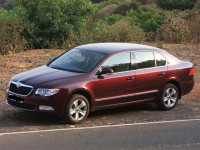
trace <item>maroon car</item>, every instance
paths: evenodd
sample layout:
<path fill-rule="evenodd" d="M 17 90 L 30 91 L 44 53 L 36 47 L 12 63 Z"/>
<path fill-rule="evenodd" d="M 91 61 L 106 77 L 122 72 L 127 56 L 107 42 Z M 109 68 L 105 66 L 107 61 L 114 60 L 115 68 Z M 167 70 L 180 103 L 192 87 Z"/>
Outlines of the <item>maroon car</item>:
<path fill-rule="evenodd" d="M 63 54 L 46 65 L 37 68 L 14 76 L 11 80 L 7 92 L 7 104 L 14 107 L 30 111 L 53 111 L 57 114 L 62 115 L 70 123 L 80 123 L 86 119 L 90 111 L 107 108 L 112 108 L 117 106 L 121 106 L 144 102 L 155 102 L 163 110 L 169 110 L 175 107 L 179 99 L 184 95 L 189 93 L 192 89 L 194 85 L 193 74 L 194 76 L 194 71 L 192 63 L 179 59 L 165 51 L 154 47 L 136 44 L 120 43 L 101 43 L 97 44 L 90 44 L 76 47 Z"/>

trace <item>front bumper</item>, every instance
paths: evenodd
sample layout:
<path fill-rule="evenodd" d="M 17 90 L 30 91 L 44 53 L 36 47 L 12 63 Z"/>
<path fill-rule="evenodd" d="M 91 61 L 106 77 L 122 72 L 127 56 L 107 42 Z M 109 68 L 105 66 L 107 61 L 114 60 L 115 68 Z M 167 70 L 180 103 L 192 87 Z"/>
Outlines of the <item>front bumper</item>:
<path fill-rule="evenodd" d="M 7 99 L 6 102 L 8 105 L 16 108 L 28 111 L 36 111 L 36 105 L 28 104 L 16 101 L 12 99 Z"/>
<path fill-rule="evenodd" d="M 29 96 L 25 96 L 15 95 L 15 94 L 8 91 L 6 94 L 6 102 L 8 105 L 22 110 L 40 112 L 53 112 L 57 114 L 64 114 L 65 105 L 68 98 L 67 90 L 63 89 L 61 89 L 58 93 L 52 96 L 46 97 L 39 96 L 34 94 L 34 92 L 32 92 Z"/>

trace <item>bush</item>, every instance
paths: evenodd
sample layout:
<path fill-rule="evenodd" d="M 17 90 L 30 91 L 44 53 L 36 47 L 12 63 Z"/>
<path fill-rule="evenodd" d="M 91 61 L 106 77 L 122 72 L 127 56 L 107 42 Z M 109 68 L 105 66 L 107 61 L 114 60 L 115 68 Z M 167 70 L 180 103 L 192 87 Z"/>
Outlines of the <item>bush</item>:
<path fill-rule="evenodd" d="M 111 14 L 113 15 L 107 15 L 104 19 L 108 25 L 110 25 L 114 24 L 119 21 L 123 19 L 124 17 L 121 15 L 115 14 Z"/>
<path fill-rule="evenodd" d="M 195 4 L 194 9 L 196 10 L 200 10 L 200 0 L 198 0 Z"/>
<path fill-rule="evenodd" d="M 179 17 L 174 18 L 176 17 L 169 16 L 164 20 L 164 24 L 157 30 L 157 39 L 161 41 L 169 42 L 173 42 L 177 43 L 185 41 L 187 37 L 190 33 L 189 28 L 186 22 L 186 21 Z"/>
<path fill-rule="evenodd" d="M 109 1 L 107 0 L 90 0 L 94 3 L 98 3 L 106 1 Z"/>
<path fill-rule="evenodd" d="M 151 3 L 155 1 L 153 0 L 136 0 L 139 2 L 143 5 L 151 4 Z"/>
<path fill-rule="evenodd" d="M 127 11 L 134 10 L 136 10 L 140 7 L 140 3 L 136 1 L 134 1 L 130 3 L 125 3 L 118 6 L 114 11 L 115 14 L 126 15 Z"/>
<path fill-rule="evenodd" d="M 23 25 L 21 20 L 15 14 L 15 12 L 11 11 L 3 10 L 5 9 L 0 9 L 0 54 L 6 54 L 11 53 L 18 52 L 27 48 L 27 43 L 25 39 L 23 38 L 22 33 L 25 27 L 25 25 Z"/>
<path fill-rule="evenodd" d="M 191 32 L 190 36 L 187 37 L 188 40 L 193 43 L 200 43 L 200 23 L 197 22 L 193 20 L 191 21 L 187 21 L 187 25 L 189 26 L 190 34 Z"/>
<path fill-rule="evenodd" d="M 134 25 L 132 25 L 126 20 L 122 20 L 112 25 L 109 25 L 105 24 L 101 27 L 103 27 L 102 32 L 100 32 L 98 36 L 97 36 L 95 41 L 98 42 L 140 42 L 145 40 L 145 36 L 143 30 L 138 27 Z"/>
<path fill-rule="evenodd" d="M 115 4 L 111 4 L 109 5 L 108 5 L 101 9 L 100 12 L 101 16 L 107 14 L 105 15 L 112 13 L 113 13 L 113 12 L 117 7 L 117 5 Z"/>
<path fill-rule="evenodd" d="M 198 11 L 192 10 L 186 10 L 184 11 L 183 11 L 178 14 L 181 18 L 185 20 L 187 25 L 188 25 L 190 32 L 191 33 L 190 36 L 187 36 L 187 39 L 189 42 L 198 43 L 200 42 L 200 11 L 196 10 Z"/>
<path fill-rule="evenodd" d="M 160 7 L 164 9 L 171 10 L 177 9 L 182 10 L 191 9 L 195 6 L 193 5 L 198 1 L 196 0 L 156 0 L 156 4 Z"/>
<path fill-rule="evenodd" d="M 9 10 L 13 9 L 16 5 L 16 0 L 8 0 L 10 1 L 6 1 L 3 5 L 3 8 Z"/>
<path fill-rule="evenodd" d="M 105 23 L 101 21 L 88 19 L 85 23 L 85 25 L 81 30 L 81 32 L 75 32 L 71 33 L 68 39 L 68 40 L 65 41 L 63 47 L 73 47 L 77 45 L 79 45 L 91 43 L 97 42 L 96 40 L 99 36 L 100 33 L 104 32 L 104 27 Z"/>
<path fill-rule="evenodd" d="M 29 43 L 33 45 L 35 49 L 36 48 L 60 48 L 63 43 L 63 41 L 67 40 L 72 32 L 80 32 L 84 24 L 87 17 L 93 13 L 94 9 L 91 2 L 88 0 L 52 0 L 54 1 L 46 0 L 19 0 L 19 6 L 15 9 L 18 9 L 18 15 L 23 17 L 24 23 L 30 25 L 24 33 L 25 36 Z"/>
<path fill-rule="evenodd" d="M 132 23 L 135 24 L 141 28 L 146 32 L 156 32 L 156 30 L 162 25 L 164 18 L 165 20 L 166 14 L 166 13 L 158 9 L 156 9 L 148 7 L 143 7 L 136 11 L 132 11 L 128 12 L 128 15 L 127 15 Z"/>

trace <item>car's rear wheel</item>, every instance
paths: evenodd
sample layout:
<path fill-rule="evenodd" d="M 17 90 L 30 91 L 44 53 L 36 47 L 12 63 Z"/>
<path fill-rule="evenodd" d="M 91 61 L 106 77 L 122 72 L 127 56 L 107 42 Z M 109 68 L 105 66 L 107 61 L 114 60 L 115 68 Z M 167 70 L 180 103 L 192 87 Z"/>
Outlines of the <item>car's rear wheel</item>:
<path fill-rule="evenodd" d="M 164 88 L 160 96 L 160 98 L 157 104 L 158 104 L 159 108 L 163 110 L 169 110 L 173 109 L 176 105 L 178 101 L 179 97 L 179 91 L 177 87 L 173 84 L 167 84 Z"/>
<path fill-rule="evenodd" d="M 87 117 L 89 113 L 90 106 L 88 101 L 87 98 L 82 95 L 77 94 L 73 94 L 75 95 L 72 95 L 69 101 L 66 106 L 65 115 L 65 119 L 68 123 L 75 124 L 82 123 Z"/>

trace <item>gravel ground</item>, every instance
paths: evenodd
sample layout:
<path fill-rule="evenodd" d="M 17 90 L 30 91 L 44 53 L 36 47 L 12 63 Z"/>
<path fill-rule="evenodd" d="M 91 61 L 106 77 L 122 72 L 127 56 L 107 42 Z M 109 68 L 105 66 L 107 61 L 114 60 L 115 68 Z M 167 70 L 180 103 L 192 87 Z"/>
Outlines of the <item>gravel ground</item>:
<path fill-rule="evenodd" d="M 1 72 L 0 77 L 0 133 L 5 132 L 9 132 L 31 130 L 36 130 L 47 129 L 75 127 L 94 126 L 117 124 L 133 123 L 142 122 L 157 121 L 168 120 L 187 119 L 200 118 L 200 74 L 200 45 L 184 44 L 166 44 L 162 47 L 174 55 L 190 61 L 194 64 L 195 70 L 195 86 L 192 92 L 181 99 L 178 104 L 176 108 L 170 111 L 159 111 L 155 104 L 150 104 L 136 105 L 120 108 L 108 110 L 104 110 L 91 113 L 87 120 L 83 123 L 79 125 L 71 125 L 67 124 L 53 114 L 47 113 L 39 113 L 29 112 L 23 111 L 16 109 L 10 107 L 5 104 L 5 94 L 3 90 L 6 88 L 11 77 L 16 74 L 45 64 L 49 61 L 52 56 L 58 56 L 66 50 L 33 50 L 19 53 L 11 55 L 0 56 L 0 68 Z"/>

